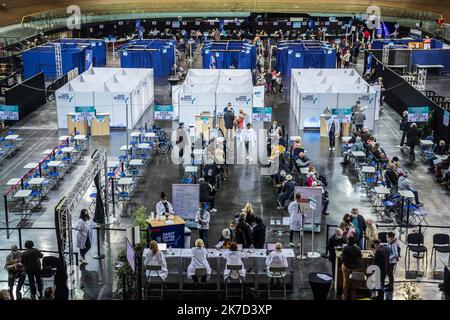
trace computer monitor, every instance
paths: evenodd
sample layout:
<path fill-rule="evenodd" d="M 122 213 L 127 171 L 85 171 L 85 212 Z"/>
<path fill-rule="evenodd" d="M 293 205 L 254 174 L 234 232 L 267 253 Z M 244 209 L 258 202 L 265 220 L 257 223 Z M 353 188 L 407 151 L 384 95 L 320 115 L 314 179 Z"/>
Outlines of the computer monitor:
<path fill-rule="evenodd" d="M 276 250 L 276 243 L 267 243 L 266 246 L 267 253 L 269 253 Z"/>
<path fill-rule="evenodd" d="M 243 249 L 243 245 L 241 244 L 237 244 L 238 251 L 242 251 Z"/>
<path fill-rule="evenodd" d="M 167 250 L 167 244 L 165 243 L 158 243 L 158 250 L 163 251 L 163 252 Z"/>
<path fill-rule="evenodd" d="M 127 260 L 133 272 L 135 272 L 136 266 L 136 253 L 132 245 L 131 244 L 127 239 L 126 241 L 126 254 Z"/>
<path fill-rule="evenodd" d="M 223 247 L 224 241 L 219 241 L 216 245 L 215 247 L 218 251 L 219 250 Z"/>

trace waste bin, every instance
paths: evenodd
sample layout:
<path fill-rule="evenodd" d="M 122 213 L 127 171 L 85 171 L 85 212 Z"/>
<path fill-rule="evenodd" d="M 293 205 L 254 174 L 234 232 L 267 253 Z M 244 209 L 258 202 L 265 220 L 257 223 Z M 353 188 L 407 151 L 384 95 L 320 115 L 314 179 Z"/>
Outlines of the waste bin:
<path fill-rule="evenodd" d="M 311 289 L 312 289 L 314 300 L 327 300 L 328 293 L 332 283 L 332 277 L 330 274 L 324 273 L 318 273 L 312 272 L 311 274 L 310 272 L 308 277 Z"/>
<path fill-rule="evenodd" d="M 191 230 L 189 228 L 185 227 L 184 232 L 184 240 L 185 248 L 191 248 L 190 242 L 191 240 Z"/>

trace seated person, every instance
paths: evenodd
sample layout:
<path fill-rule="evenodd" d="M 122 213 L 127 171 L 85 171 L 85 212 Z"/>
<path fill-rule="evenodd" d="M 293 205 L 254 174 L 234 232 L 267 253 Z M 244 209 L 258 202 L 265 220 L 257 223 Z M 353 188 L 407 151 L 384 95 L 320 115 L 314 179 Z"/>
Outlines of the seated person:
<path fill-rule="evenodd" d="M 157 270 L 146 270 L 147 277 L 160 277 L 164 282 L 168 275 L 166 259 L 164 254 L 159 250 L 157 242 L 153 239 L 150 243 L 150 249 L 147 254 L 144 261 L 144 266 L 161 266 L 161 270 L 155 271 Z"/>
<path fill-rule="evenodd" d="M 305 168 L 309 166 L 310 165 L 310 161 L 309 158 L 307 158 L 304 152 L 301 152 L 298 156 L 298 158 L 294 161 L 294 165 L 297 171 L 300 172 L 300 168 Z"/>
<path fill-rule="evenodd" d="M 450 165 L 450 150 L 447 154 L 447 158 L 443 161 L 439 163 L 435 166 L 435 174 L 438 179 L 439 182 L 443 182 L 447 170 L 449 169 Z"/>
<path fill-rule="evenodd" d="M 285 202 L 294 194 L 294 190 L 296 185 L 295 181 L 293 181 L 293 177 L 291 175 L 287 175 L 286 177 L 286 181 L 284 182 L 277 200 L 278 204 L 278 205 L 277 209 L 281 210 L 285 208 Z"/>
<path fill-rule="evenodd" d="M 222 233 L 222 237 L 219 240 L 219 241 L 223 241 L 223 243 L 219 249 L 228 249 L 231 243 L 236 241 L 230 229 L 228 228 L 224 229 L 223 229 Z"/>
<path fill-rule="evenodd" d="M 349 151 L 344 152 L 344 164 L 347 164 L 349 160 L 350 151 L 359 151 L 364 151 L 364 145 L 360 136 L 357 136 L 355 142 L 351 147 Z"/>
<path fill-rule="evenodd" d="M 364 128 L 362 132 L 361 137 L 364 143 L 366 143 L 368 139 L 372 136 L 371 135 L 368 128 Z"/>
<path fill-rule="evenodd" d="M 233 242 L 230 245 L 229 250 L 224 252 L 223 257 L 226 261 L 224 273 L 224 278 L 225 280 L 229 277 L 236 280 L 240 278 L 245 280 L 246 272 L 242 259 L 242 258 L 246 258 L 246 254 L 242 251 L 238 251 L 237 243 Z M 228 265 L 241 265 L 242 267 L 238 272 L 234 270 L 232 271 L 227 268 Z"/>
<path fill-rule="evenodd" d="M 192 279 L 194 282 L 198 282 L 199 278 L 195 275 L 196 269 L 205 268 L 207 272 L 207 276 L 202 276 L 201 282 L 205 282 L 210 277 L 212 270 L 209 263 L 207 259 L 210 256 L 204 246 L 204 243 L 202 239 L 197 239 L 195 242 L 195 247 L 191 251 L 191 257 L 192 255 L 191 261 L 187 269 L 187 275 L 188 279 Z"/>
<path fill-rule="evenodd" d="M 293 143 L 291 147 L 291 148 L 290 152 L 291 156 L 297 156 L 302 152 L 304 152 L 304 149 L 301 144 L 301 140 L 300 138 L 296 138 Z"/>
<path fill-rule="evenodd" d="M 351 138 L 346 142 L 347 143 L 342 144 L 341 148 L 341 152 L 344 153 L 349 150 L 356 141 L 356 137 L 360 134 L 356 131 L 353 131 Z"/>
<path fill-rule="evenodd" d="M 371 153 L 375 156 L 376 160 L 380 161 L 382 160 L 386 160 L 387 158 L 386 154 L 380 149 L 379 143 L 375 143 L 372 147 L 371 149 Z"/>
<path fill-rule="evenodd" d="M 397 173 L 395 169 L 395 165 L 393 163 L 389 163 L 387 166 L 385 173 L 386 183 L 388 188 L 397 188 L 398 186 L 398 178 Z"/>
<path fill-rule="evenodd" d="M 286 171 L 282 170 L 276 175 L 275 174 L 274 181 L 274 186 L 277 190 L 278 195 L 281 191 L 282 186 L 286 179 L 287 173 L 286 175 Z"/>
<path fill-rule="evenodd" d="M 272 267 L 283 267 L 287 268 L 288 266 L 288 262 L 286 257 L 282 252 L 282 245 L 279 241 L 275 245 L 275 250 L 270 252 L 267 256 L 265 261 L 267 269 L 267 274 L 270 279 L 271 279 L 271 283 L 273 283 L 273 278 L 278 277 L 285 277 L 287 272 L 283 272 L 279 274 L 275 274 L 269 270 Z"/>
<path fill-rule="evenodd" d="M 408 172 L 406 171 L 403 172 L 400 172 L 398 176 L 398 189 L 401 190 L 408 190 L 414 193 L 416 206 L 417 205 L 422 205 L 419 200 L 418 191 L 414 189 L 412 185 L 410 180 L 408 178 Z"/>
<path fill-rule="evenodd" d="M 371 135 L 365 142 L 366 147 L 370 147 L 374 145 L 376 143 L 376 139 L 375 137 Z"/>
<path fill-rule="evenodd" d="M 439 155 L 446 155 L 448 153 L 449 149 L 449 148 L 445 141 L 444 140 L 440 140 L 438 145 L 433 149 L 434 154 Z"/>
<path fill-rule="evenodd" d="M 272 162 L 278 157 L 279 157 L 284 154 L 285 150 L 285 147 L 281 145 L 276 145 L 278 146 L 273 146 L 272 149 L 271 154 L 268 161 Z"/>

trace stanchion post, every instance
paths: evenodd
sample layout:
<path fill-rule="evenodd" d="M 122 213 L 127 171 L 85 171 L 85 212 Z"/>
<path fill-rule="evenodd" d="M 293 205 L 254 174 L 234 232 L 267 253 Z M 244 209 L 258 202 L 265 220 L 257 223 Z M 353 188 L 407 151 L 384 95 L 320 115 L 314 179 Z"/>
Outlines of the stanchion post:
<path fill-rule="evenodd" d="M 115 219 L 115 203 L 114 186 L 114 178 L 111 178 L 111 194 L 112 206 L 112 210 L 113 216 Z"/>
<path fill-rule="evenodd" d="M 99 260 L 105 258 L 105 255 L 103 254 L 101 254 L 100 249 L 100 227 L 96 227 L 97 233 L 97 255 L 92 258 L 97 259 Z"/>
<path fill-rule="evenodd" d="M 146 247 L 149 248 L 150 248 L 150 232 L 148 228 L 145 230 L 146 234 Z"/>
<path fill-rule="evenodd" d="M 9 220 L 8 209 L 7 196 L 5 193 L 4 198 L 5 214 L 5 219 L 6 229 L 7 239 L 11 238 L 10 237 L 9 230 Z"/>
<path fill-rule="evenodd" d="M 19 246 L 19 250 L 23 250 L 22 241 L 22 230 L 19 226 L 18 231 L 18 238 Z"/>

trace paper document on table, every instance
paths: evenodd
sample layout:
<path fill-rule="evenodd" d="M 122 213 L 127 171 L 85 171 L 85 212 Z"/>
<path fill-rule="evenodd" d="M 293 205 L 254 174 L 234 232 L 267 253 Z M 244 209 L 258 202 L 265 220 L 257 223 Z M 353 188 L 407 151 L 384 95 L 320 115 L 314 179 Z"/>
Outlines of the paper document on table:
<path fill-rule="evenodd" d="M 329 276 L 325 274 L 317 274 L 317 278 L 318 277 L 325 281 L 329 281 L 332 280 L 332 277 Z"/>
<path fill-rule="evenodd" d="M 166 224 L 169 225 L 173 225 L 174 224 L 173 220 L 166 220 Z"/>
<path fill-rule="evenodd" d="M 290 217 L 283 217 L 282 224 L 285 225 L 290 225 Z"/>

